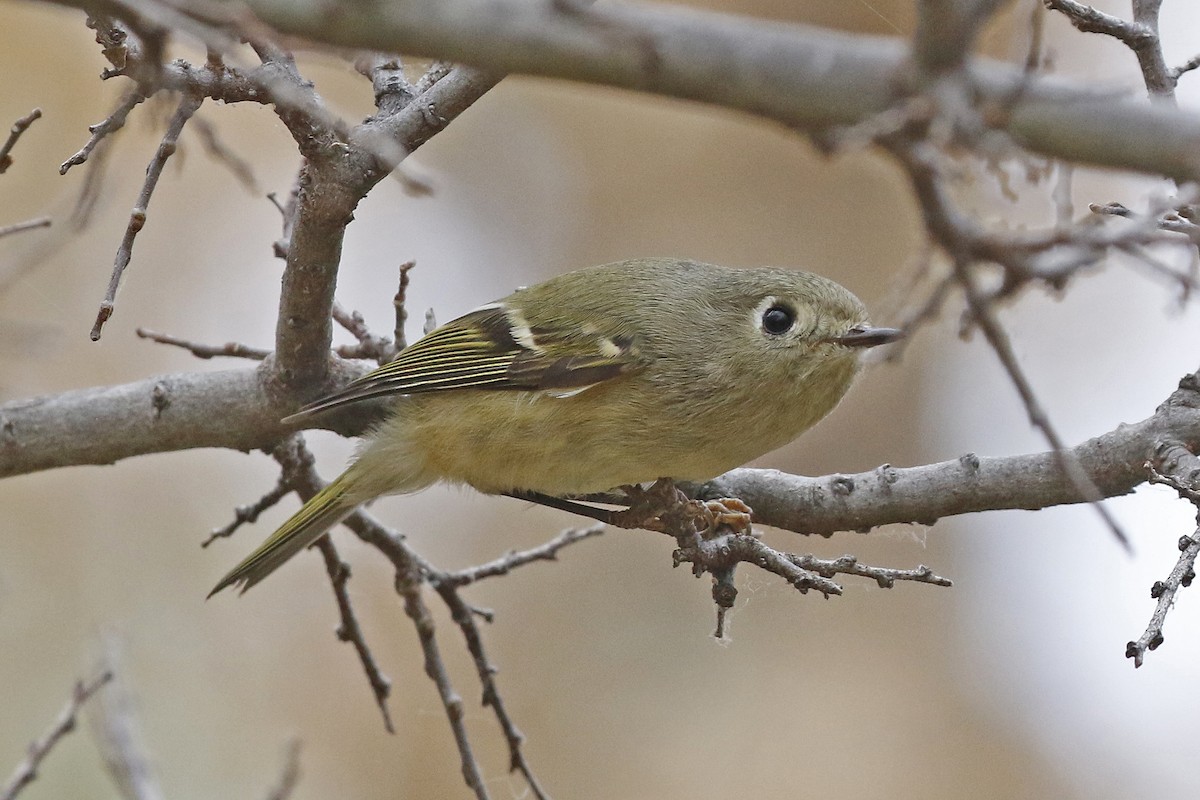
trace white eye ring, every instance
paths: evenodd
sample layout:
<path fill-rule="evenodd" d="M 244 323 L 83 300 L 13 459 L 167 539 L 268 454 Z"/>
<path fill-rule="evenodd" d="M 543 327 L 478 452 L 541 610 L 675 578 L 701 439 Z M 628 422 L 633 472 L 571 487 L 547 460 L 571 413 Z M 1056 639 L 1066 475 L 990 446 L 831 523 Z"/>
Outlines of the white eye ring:
<path fill-rule="evenodd" d="M 752 323 L 768 340 L 784 338 L 793 333 L 798 329 L 802 316 L 802 311 L 791 301 L 775 296 L 767 296 L 758 304 L 753 313 Z"/>

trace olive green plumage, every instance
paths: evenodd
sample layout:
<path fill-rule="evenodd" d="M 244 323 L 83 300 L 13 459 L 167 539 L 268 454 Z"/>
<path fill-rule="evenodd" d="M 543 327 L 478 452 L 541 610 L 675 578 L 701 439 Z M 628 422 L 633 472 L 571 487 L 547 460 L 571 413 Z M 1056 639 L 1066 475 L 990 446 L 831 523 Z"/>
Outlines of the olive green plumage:
<path fill-rule="evenodd" d="M 735 269 L 675 259 L 638 259 L 568 273 L 519 291 L 438 328 L 383 366 L 288 419 L 306 419 L 325 410 L 383 395 L 396 396 L 393 414 L 365 438 L 352 465 L 324 491 L 315 496 L 213 590 L 241 582 L 248 589 L 367 500 L 381 495 L 414 492 L 439 480 L 470 485 L 485 493 L 523 491 L 559 496 L 589 493 L 662 478 L 706 480 L 789 442 L 827 414 L 840 401 L 857 371 L 859 350 L 896 339 L 899 331 L 870 327 L 862 302 L 839 284 L 812 273 L 769 268 Z"/>

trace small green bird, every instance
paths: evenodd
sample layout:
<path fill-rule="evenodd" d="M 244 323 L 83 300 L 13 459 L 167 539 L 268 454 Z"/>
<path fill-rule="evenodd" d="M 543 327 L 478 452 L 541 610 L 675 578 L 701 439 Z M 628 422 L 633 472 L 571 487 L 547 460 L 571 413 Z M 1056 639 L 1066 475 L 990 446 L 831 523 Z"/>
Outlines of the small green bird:
<path fill-rule="evenodd" d="M 735 269 L 684 260 L 647 257 L 567 273 L 484 306 L 442 326 L 398 354 L 397 358 L 284 420 L 297 421 L 368 398 L 396 397 L 390 417 L 366 436 L 350 466 L 218 583 L 213 593 L 233 584 L 252 587 L 362 504 L 382 495 L 415 492 L 439 480 L 471 486 L 484 493 L 536 493 L 560 497 L 586 494 L 659 479 L 705 481 L 790 442 L 827 414 L 842 399 L 859 368 L 859 352 L 900 338 L 898 329 L 871 327 L 863 304 L 840 284 L 811 273 L 771 268 Z"/>

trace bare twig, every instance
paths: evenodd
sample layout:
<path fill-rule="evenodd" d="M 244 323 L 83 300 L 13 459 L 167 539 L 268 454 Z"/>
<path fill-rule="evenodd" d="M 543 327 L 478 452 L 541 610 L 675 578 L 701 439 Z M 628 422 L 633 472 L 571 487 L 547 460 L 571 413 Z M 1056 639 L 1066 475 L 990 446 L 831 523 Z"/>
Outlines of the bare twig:
<path fill-rule="evenodd" d="M 349 565 L 341 560 L 330 537 L 325 535 L 315 542 L 323 557 L 337 604 L 341 621 L 336 631 L 338 639 L 352 644 L 358 656 L 383 719 L 386 731 L 394 734 L 395 730 L 387 704 L 391 689 L 391 682 L 380 670 L 372 652 L 366 642 L 352 605 L 347 588 L 351 573 Z"/>
<path fill-rule="evenodd" d="M 822 559 L 809 555 L 796 555 L 788 554 L 788 558 L 801 567 L 826 577 L 831 577 L 837 574 L 845 574 L 874 580 L 880 588 L 891 589 L 897 581 L 925 583 L 950 588 L 953 584 L 950 579 L 937 575 L 928 567 L 924 565 L 909 570 L 870 566 L 859 563 L 856 556 L 846 555 L 836 559 Z"/>
<path fill-rule="evenodd" d="M 603 534 L 605 530 L 603 523 L 582 528 L 573 528 L 565 530 L 556 537 L 536 547 L 521 551 L 513 551 L 499 558 L 487 563 L 451 572 L 439 573 L 429 576 L 429 582 L 437 588 L 444 584 L 456 587 L 463 586 L 486 578 L 505 575 L 514 569 L 538 561 L 550 561 L 557 560 L 558 552 L 566 547 L 589 538 Z"/>
<path fill-rule="evenodd" d="M 227 167 L 231 173 L 248 192 L 258 194 L 260 190 L 250 162 L 240 157 L 225 144 L 219 135 L 215 126 L 207 120 L 199 116 L 194 119 L 192 124 L 209 154 L 219 162 Z"/>
<path fill-rule="evenodd" d="M 286 477 L 281 476 L 273 488 L 252 504 L 235 507 L 235 517 L 231 522 L 220 528 L 213 529 L 208 537 L 201 544 L 201 548 L 206 548 L 218 539 L 230 537 L 243 524 L 254 523 L 263 512 L 275 505 L 293 489 Z"/>
<path fill-rule="evenodd" d="M 1176 490 L 1180 497 L 1187 500 L 1200 509 L 1200 491 L 1196 487 L 1183 482 L 1173 474 L 1162 474 L 1155 466 L 1153 461 L 1147 461 L 1145 467 L 1148 473 L 1148 483 L 1156 485 L 1164 485 Z M 1184 460 L 1191 462 L 1191 466 L 1198 466 L 1197 457 L 1193 454 L 1180 442 L 1169 447 L 1159 448 L 1165 450 L 1177 448 L 1185 454 L 1182 459 L 1178 459 L 1172 465 L 1177 471 L 1180 467 L 1179 460 Z M 1195 477 L 1200 478 L 1200 472 Z"/>
<path fill-rule="evenodd" d="M 157 150 L 146 171 L 146 177 L 130 217 L 130 221 L 118 250 L 109 284 L 90 334 L 91 341 L 97 341 L 101 335 L 102 328 L 113 312 L 116 294 L 124 271 L 130 261 L 135 238 L 145 224 L 148 205 L 167 161 L 175 152 L 178 139 L 186 123 L 200 106 L 204 96 L 189 93 L 183 96 Z"/>
<path fill-rule="evenodd" d="M 123 800 L 163 800 L 164 794 L 151 766 L 151 759 L 143 741 L 130 690 L 120 678 L 116 678 L 108 690 L 98 697 L 89 715 L 91 727 L 107 771 Z M 120 675 L 127 674 L 116 666 L 120 664 L 120 654 L 114 637 L 105 636 L 105 663 L 113 666 L 111 671 Z"/>
<path fill-rule="evenodd" d="M 1146 628 L 1138 640 L 1127 642 L 1126 657 L 1133 659 L 1135 668 L 1142 665 L 1146 652 L 1157 649 L 1164 641 L 1163 631 L 1166 618 L 1180 589 L 1190 586 L 1195 578 L 1195 563 L 1200 551 L 1200 528 L 1188 536 L 1181 537 L 1178 542 L 1180 557 L 1165 581 L 1157 581 L 1151 586 L 1150 595 L 1157 603 Z M 1200 459 L 1181 441 L 1166 441 L 1160 446 L 1155 458 L 1145 463 L 1149 483 L 1165 485 L 1175 490 L 1181 497 L 1200 509 Z"/>
<path fill-rule="evenodd" d="M 1067 449 L 1043 410 L 1017 361 L 1006 334 L 994 315 L 993 307 L 999 299 L 1013 295 L 1020 286 L 1036 279 L 1060 287 L 1072 273 L 1100 256 L 1105 250 L 1098 239 L 1074 228 L 1062 228 L 1027 238 L 1023 242 L 987 233 L 955 208 L 949 197 L 939 169 L 939 154 L 927 143 L 894 136 L 884 143 L 906 169 L 922 211 L 927 232 L 952 262 L 954 280 L 966 298 L 970 321 L 978 325 L 1017 391 L 1032 425 L 1040 431 L 1050 446 L 1061 471 L 1091 503 L 1107 526 L 1128 551 L 1128 538 L 1109 511 L 1099 502 L 1104 496 L 1072 453 Z M 1005 280 L 999 289 L 987 295 L 978 288 L 974 267 L 977 261 L 989 261 L 1005 268 Z M 1039 252 L 1052 252 L 1059 244 L 1087 242 L 1076 256 L 1065 264 L 1052 262 L 1049 269 L 1038 266 L 1035 257 Z M 1133 232 L 1121 232 L 1115 242 L 1129 241 Z"/>
<path fill-rule="evenodd" d="M 335 301 L 332 307 L 332 318 L 356 339 L 358 344 L 351 348 L 338 348 L 338 354 L 344 358 L 372 359 L 381 363 L 389 359 L 395 348 L 391 339 L 373 334 L 359 311 L 348 311 Z"/>
<path fill-rule="evenodd" d="M 64 162 L 60 167 L 60 174 L 64 174 L 74 166 L 84 163 L 100 143 L 108 136 L 114 133 L 125 125 L 128 115 L 135 106 L 147 100 L 146 96 L 137 90 L 132 90 L 124 95 L 112 113 L 99 123 L 89 126 L 90 137 L 83 147 Z"/>
<path fill-rule="evenodd" d="M 492 709 L 503 732 L 509 751 L 509 770 L 520 772 L 537 800 L 548 800 L 549 796 L 542 787 L 526 758 L 523 748 L 524 736 L 516 726 L 508 711 L 495 679 L 497 671 L 487 655 L 476 619 L 475 609 L 465 602 L 454 587 L 448 584 L 434 587 L 448 607 L 466 642 L 476 668 L 477 676 L 483 688 L 482 699 L 483 705 Z M 475 790 L 482 797 L 486 795 L 481 784 Z M 464 776 L 468 775 L 464 759 Z M 468 786 L 472 782 L 468 776 Z"/>
<path fill-rule="evenodd" d="M 451 727 L 460 756 L 463 779 L 479 800 L 487 800 L 488 795 L 478 763 L 471 746 L 464 722 L 464 711 L 462 698 L 455 690 L 451 682 L 435 636 L 435 623 L 420 590 L 421 578 L 416 574 L 412 573 L 407 577 L 397 574 L 396 586 L 403 599 L 406 613 L 413 622 L 424 654 L 425 674 L 434 682 Z"/>
<path fill-rule="evenodd" d="M 9 780 L 0 790 L 0 800 L 13 800 L 21 790 L 35 779 L 42 762 L 58 742 L 75 728 L 77 716 L 83 704 L 113 678 L 112 673 L 106 671 L 87 684 L 81 681 L 76 683 L 71 699 L 67 703 L 50 729 L 40 738 L 30 744 L 26 757 L 16 768 Z"/>
<path fill-rule="evenodd" d="M 266 795 L 266 800 L 288 800 L 298 784 L 300 777 L 300 765 L 299 760 L 301 749 L 301 741 L 293 738 L 288 744 L 285 750 L 285 757 L 283 769 L 279 779 L 279 783 Z"/>
<path fill-rule="evenodd" d="M 1132 49 L 1144 46 L 1153 39 L 1153 32 L 1144 29 L 1141 25 L 1101 11 L 1092 6 L 1073 0 L 1043 0 L 1044 6 L 1050 10 L 1061 12 L 1080 32 L 1108 35 L 1121 41 Z"/>
<path fill-rule="evenodd" d="M 1052 449 L 1060 468 L 1079 489 L 1127 552 L 1131 550 L 1129 538 L 1110 511 L 1102 504 L 1103 496 L 1062 440 L 1038 400 L 1013 351 L 1007 335 L 996 319 L 990 306 L 983 301 L 963 267 L 960 276 L 974 322 L 979 326 L 1019 395 L 1032 425 L 1040 431 Z"/>
<path fill-rule="evenodd" d="M 347 588 L 350 575 L 350 566 L 341 560 L 329 535 L 324 535 L 316 543 L 316 547 L 320 550 L 331 582 L 341 621 L 336 631 L 337 639 L 353 644 L 388 732 L 395 733 L 387 702 L 392 683 L 380 670 L 356 617 Z M 302 434 L 295 433 L 285 439 L 270 452 L 281 468 L 281 478 L 276 490 L 286 485 L 289 490 L 294 490 L 306 500 L 324 485 L 314 470 L 314 459 L 305 442 Z"/>
<path fill-rule="evenodd" d="M 282 229 L 280 238 L 273 243 L 273 252 L 276 258 L 286 261 L 290 247 L 291 234 L 295 221 L 295 215 L 298 195 L 300 190 L 300 183 L 305 174 L 303 166 L 297 175 L 288 196 L 286 203 L 281 203 L 276 193 L 272 192 L 266 195 L 267 199 L 272 203 L 280 214 Z"/>
<path fill-rule="evenodd" d="M 1184 64 L 1170 70 L 1170 74 L 1173 80 L 1177 82 L 1182 75 L 1200 68 L 1200 53 L 1187 60 Z"/>
<path fill-rule="evenodd" d="M 260 361 L 268 357 L 271 351 L 250 346 L 235 342 L 229 342 L 223 345 L 208 345 L 189 341 L 167 334 L 140 327 L 135 330 L 137 337 L 188 350 L 192 355 L 205 360 L 220 356 L 236 357 Z"/>
<path fill-rule="evenodd" d="M 343 522 L 364 541 L 380 550 L 392 563 L 396 571 L 396 589 L 403 599 L 406 613 L 413 621 L 425 656 L 425 671 L 435 685 L 444 706 L 459 752 L 463 778 L 479 799 L 489 797 L 465 726 L 463 701 L 453 686 L 438 645 L 434 620 L 422 596 L 422 585 L 445 575 L 412 551 L 400 535 L 384 527 L 365 511 L 358 509 Z M 537 798 L 546 798 L 520 748 L 523 738 L 508 714 L 495 682 L 495 670 L 487 657 L 472 607 L 461 599 L 453 582 L 442 579 L 444 584 L 437 589 L 467 641 L 483 688 L 484 704 L 492 708 L 508 742 L 512 768 L 521 772 Z M 297 491 L 305 501 L 325 486 L 313 467 L 312 457 L 300 437 L 294 437 L 289 451 L 276 457 L 290 474 Z"/>
<path fill-rule="evenodd" d="M 25 231 L 40 228 L 48 227 L 53 223 L 49 217 L 41 217 L 22 222 L 0 227 L 0 238 Z"/>
<path fill-rule="evenodd" d="M 41 108 L 35 108 L 28 114 L 15 121 L 11 127 L 9 135 L 4 143 L 0 147 L 0 175 L 7 171 L 13 162 L 10 152 L 23 133 L 38 119 L 42 116 Z"/>
<path fill-rule="evenodd" d="M 1190 586 L 1195 577 L 1195 563 L 1200 551 L 1200 528 L 1190 536 L 1182 536 L 1179 541 L 1180 556 L 1175 566 L 1165 581 L 1156 581 L 1151 589 L 1151 595 L 1157 602 L 1149 623 L 1141 636 L 1135 641 L 1128 642 L 1126 648 L 1126 657 L 1133 659 L 1135 668 L 1142 665 L 1146 652 L 1157 649 L 1164 642 L 1163 629 L 1166 617 L 1180 588 Z"/>
<path fill-rule="evenodd" d="M 408 261 L 400 265 L 399 272 L 399 283 L 397 291 L 393 299 L 393 304 L 395 312 L 395 319 L 393 335 L 393 349 L 386 360 L 390 361 L 402 350 L 407 346 L 405 327 L 408 316 L 406 304 L 407 300 L 407 292 L 410 281 L 410 272 L 416 265 L 415 261 Z"/>
<path fill-rule="evenodd" d="M 434 61 L 413 87 L 414 94 L 419 95 L 426 91 L 436 83 L 450 74 L 454 67 L 453 63 L 446 61 Z"/>
<path fill-rule="evenodd" d="M 1133 20 L 1127 20 L 1102 12 L 1091 6 L 1074 0 L 1043 0 L 1046 7 L 1061 13 L 1081 32 L 1108 35 L 1124 43 L 1137 57 L 1146 87 L 1150 94 L 1173 103 L 1175 86 L 1180 72 L 1167 67 L 1162 51 L 1159 30 L 1159 10 L 1162 0 L 1132 0 Z"/>
<path fill-rule="evenodd" d="M 800 564 L 793 556 L 770 547 L 753 535 L 718 532 L 711 537 L 699 538 L 688 546 L 677 549 L 673 555 L 676 564 L 691 563 L 693 574 L 699 576 L 704 573 L 710 573 L 719 579 L 721 574 L 730 570 L 739 563 L 748 562 L 782 578 L 803 594 L 813 589 L 825 597 L 844 594 L 839 584 Z M 730 596 L 726 601 L 731 605 L 734 597 Z"/>

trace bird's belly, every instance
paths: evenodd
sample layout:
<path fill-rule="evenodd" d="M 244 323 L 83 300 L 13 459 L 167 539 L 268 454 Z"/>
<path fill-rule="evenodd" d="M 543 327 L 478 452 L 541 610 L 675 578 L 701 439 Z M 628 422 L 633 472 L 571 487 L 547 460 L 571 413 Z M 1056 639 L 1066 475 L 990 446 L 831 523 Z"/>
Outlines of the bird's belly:
<path fill-rule="evenodd" d="M 416 398 L 408 418 L 412 447 L 423 458 L 427 470 L 445 480 L 468 484 L 488 494 L 522 489 L 554 495 L 584 494 L 665 477 L 698 480 L 715 476 L 739 463 L 736 456 L 705 448 L 694 435 L 674 430 L 625 408 L 619 419 L 606 412 L 604 404 L 589 402 L 585 411 L 575 404 L 579 397 L 565 398 L 533 393 L 493 392 L 462 392 L 422 401 Z"/>

